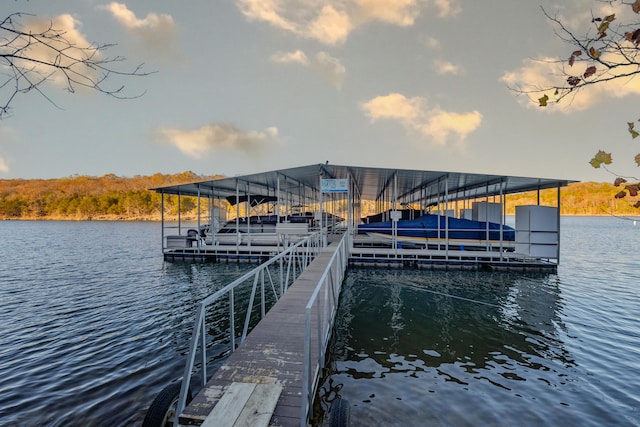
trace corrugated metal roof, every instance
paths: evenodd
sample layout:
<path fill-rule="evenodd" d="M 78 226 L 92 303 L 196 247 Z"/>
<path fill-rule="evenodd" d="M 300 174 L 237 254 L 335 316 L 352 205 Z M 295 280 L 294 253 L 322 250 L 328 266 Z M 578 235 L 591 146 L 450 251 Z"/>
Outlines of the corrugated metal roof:
<path fill-rule="evenodd" d="M 445 195 L 450 200 L 518 193 L 533 190 L 562 187 L 576 181 L 553 179 L 453 172 L 393 169 L 325 164 L 317 164 L 233 177 L 157 188 L 151 189 L 161 193 L 188 195 L 207 197 L 226 197 L 235 195 L 237 191 L 241 194 L 272 196 L 276 194 L 278 187 L 281 194 L 289 194 L 300 199 L 313 197 L 320 190 L 320 178 L 342 179 L 349 178 L 361 200 L 390 200 L 393 194 L 397 194 L 399 201 L 410 201 L 421 200 L 427 203 L 431 201 L 442 200 Z"/>

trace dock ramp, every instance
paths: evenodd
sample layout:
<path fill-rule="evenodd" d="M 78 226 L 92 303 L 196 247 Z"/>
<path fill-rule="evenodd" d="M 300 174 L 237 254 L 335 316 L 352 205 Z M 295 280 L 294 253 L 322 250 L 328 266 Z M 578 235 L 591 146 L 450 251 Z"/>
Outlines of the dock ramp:
<path fill-rule="evenodd" d="M 278 301 L 242 342 L 188 405 L 178 405 L 179 425 L 252 425 L 307 426 L 320 370 L 324 366 L 326 346 L 330 337 L 342 282 L 348 261 L 346 238 L 340 240 L 322 248 Z M 184 384 L 180 399 L 186 395 Z M 254 420 L 249 424 L 244 424 L 247 419 Z M 186 369 L 189 375 L 193 366 Z"/>

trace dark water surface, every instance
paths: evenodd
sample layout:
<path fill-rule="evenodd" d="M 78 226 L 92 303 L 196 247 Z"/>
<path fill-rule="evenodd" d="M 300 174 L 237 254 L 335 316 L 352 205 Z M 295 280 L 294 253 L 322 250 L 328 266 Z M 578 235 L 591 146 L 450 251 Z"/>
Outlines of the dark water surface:
<path fill-rule="evenodd" d="M 337 392 L 349 401 L 352 425 L 460 425 L 586 425 L 640 425 L 640 277 L 637 254 L 640 243 L 640 224 L 613 218 L 562 218 L 562 261 L 557 275 L 529 275 L 498 273 L 352 269 L 348 273 L 336 328 L 331 377 L 324 384 L 327 401 Z M 173 262 L 163 262 L 160 249 L 160 225 L 156 223 L 0 221 L 0 382 L 0 426 L 139 426 L 147 407 L 162 387 L 182 374 L 195 306 L 201 299 L 256 265 Z"/>
<path fill-rule="evenodd" d="M 334 336 L 332 361 L 320 393 L 324 400 L 322 407 L 327 410 L 338 395 L 349 403 L 352 426 L 638 426 L 640 422 L 640 277 L 638 250 L 640 243 L 640 223 L 612 218 L 562 218 L 562 257 L 558 275 L 482 272 L 350 269 L 344 285 Z"/>
<path fill-rule="evenodd" d="M 160 244 L 160 225 L 155 223 L 89 222 L 6 222 L 0 222 L 0 315 L 0 425 L 25 426 L 112 426 L 141 424 L 146 408 L 164 386 L 182 375 L 197 302 L 254 266 L 248 264 L 172 263 L 163 261 Z"/>

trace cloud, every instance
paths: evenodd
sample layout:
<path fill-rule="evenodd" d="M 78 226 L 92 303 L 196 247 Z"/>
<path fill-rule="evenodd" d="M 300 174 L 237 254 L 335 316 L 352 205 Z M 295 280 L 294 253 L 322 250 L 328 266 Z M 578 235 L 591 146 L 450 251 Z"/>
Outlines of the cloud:
<path fill-rule="evenodd" d="M 4 158 L 0 156 L 0 173 L 8 173 L 10 169 L 9 170 L 9 166 L 7 162 Z"/>
<path fill-rule="evenodd" d="M 302 50 L 297 50 L 292 52 L 279 52 L 271 56 L 271 61 L 275 63 L 286 64 L 297 64 L 314 70 L 336 88 L 340 88 L 346 74 L 346 69 L 342 64 L 339 59 L 333 57 L 327 53 L 322 51 L 311 57 L 307 56 Z"/>
<path fill-rule="evenodd" d="M 564 70 L 561 65 L 567 61 L 560 61 L 555 58 L 545 57 L 538 60 L 528 59 L 523 60 L 520 68 L 504 73 L 500 80 L 517 93 L 529 95 L 520 99 L 526 107 L 539 108 L 537 99 L 546 93 L 550 100 L 554 100 L 552 87 L 565 84 L 568 72 L 577 73 L 571 69 Z M 567 113 L 589 109 L 606 99 L 618 99 L 629 95 L 640 94 L 640 79 L 622 77 L 609 81 L 583 87 L 563 99 L 558 103 L 549 103 L 546 111 L 559 111 Z M 637 67 L 617 67 L 601 77 L 623 75 L 629 72 L 637 72 Z M 621 59 L 612 54 L 601 56 L 603 62 L 621 62 Z M 581 67 L 577 63 L 573 67 Z"/>
<path fill-rule="evenodd" d="M 386 96 L 379 96 L 361 105 L 362 108 L 370 118 L 372 123 L 380 119 L 396 119 L 402 122 L 409 123 L 416 121 L 422 113 L 422 99 L 417 97 L 408 99 L 403 95 L 397 93 L 393 93 Z"/>
<path fill-rule="evenodd" d="M 423 134 L 432 137 L 437 144 L 444 145 L 452 136 L 456 136 L 458 141 L 464 141 L 469 133 L 474 131 L 480 126 L 482 119 L 481 114 L 477 111 L 462 114 L 458 113 L 444 111 L 439 109 L 434 109 L 429 112 L 427 122 L 419 128 Z"/>
<path fill-rule="evenodd" d="M 208 153 L 221 151 L 230 152 L 240 152 L 250 156 L 260 155 L 278 136 L 278 128 L 270 127 L 261 132 L 251 131 L 242 131 L 232 124 L 224 123 L 213 123 L 194 130 L 184 130 L 169 128 L 163 128 L 159 130 L 159 134 L 162 139 L 176 146 L 181 152 L 190 157 L 198 159 L 205 157 Z"/>
<path fill-rule="evenodd" d="M 430 138 L 439 145 L 444 145 L 448 142 L 463 142 L 469 134 L 480 126 L 483 117 L 478 111 L 467 113 L 450 112 L 437 108 L 426 109 L 426 100 L 420 97 L 408 98 L 398 93 L 392 93 L 385 96 L 379 96 L 361 104 L 361 108 L 370 119 L 372 123 L 382 119 L 396 120 L 408 131 L 413 131 Z"/>
<path fill-rule="evenodd" d="M 129 33 L 134 35 L 141 40 L 145 47 L 152 50 L 155 54 L 172 55 L 175 49 L 174 46 L 176 35 L 176 26 L 172 16 L 165 14 L 148 13 L 145 18 L 141 19 L 136 16 L 124 3 L 113 2 L 101 8 L 110 12 L 113 16 Z"/>
<path fill-rule="evenodd" d="M 330 5 L 326 5 L 321 10 L 317 17 L 311 22 L 304 33 L 308 37 L 323 42 L 323 43 L 333 45 L 337 43 L 342 42 L 346 39 L 353 28 L 353 24 L 350 17 L 347 13 L 339 11 Z"/>
<path fill-rule="evenodd" d="M 437 74 L 442 75 L 447 74 L 458 75 L 462 73 L 462 68 L 450 62 L 438 59 L 436 59 L 433 63 Z"/>
<path fill-rule="evenodd" d="M 88 78 L 83 80 L 82 75 L 95 79 L 98 75 L 97 69 L 89 68 L 78 62 L 78 59 L 92 58 L 94 60 L 100 60 L 100 52 L 85 37 L 79 30 L 81 23 L 69 14 L 63 14 L 53 18 L 37 17 L 27 17 L 24 21 L 24 32 L 41 33 L 53 31 L 62 35 L 61 39 L 50 38 L 47 45 L 42 43 L 25 45 L 27 56 L 33 61 L 24 62 L 21 66 L 38 74 L 49 81 L 60 86 L 68 86 L 68 80 L 62 72 L 55 72 L 51 74 L 54 68 L 43 64 L 52 63 L 57 64 L 61 67 L 70 67 L 79 83 L 88 82 Z M 66 55 L 60 55 L 61 51 L 65 51 Z M 15 61 L 20 64 L 20 59 Z"/>
<path fill-rule="evenodd" d="M 376 21 L 403 26 L 410 26 L 414 24 L 415 20 L 418 16 L 420 11 L 419 3 L 415 0 L 356 0 L 357 8 L 363 22 Z"/>
<path fill-rule="evenodd" d="M 304 66 L 310 66 L 310 60 L 304 52 L 300 50 L 297 50 L 292 52 L 279 52 L 271 56 L 271 61 L 275 63 L 280 63 L 284 64 L 295 63 L 300 64 Z"/>
<path fill-rule="evenodd" d="M 274 26 L 281 29 L 293 32 L 298 32 L 298 29 L 295 24 L 290 22 L 281 16 L 282 11 L 281 0 L 237 0 L 237 6 L 249 21 L 263 21 L 269 23 Z"/>
<path fill-rule="evenodd" d="M 454 16 L 461 11 L 457 0 L 356 0 L 352 1 L 338 0 L 315 1 L 311 0 L 236 0 L 237 7 L 249 21 L 260 21 L 265 22 L 276 28 L 292 33 L 302 38 L 311 39 L 329 45 L 333 45 L 344 42 L 353 30 L 364 25 L 376 22 L 400 26 L 413 26 L 423 8 L 433 6 L 437 11 L 438 16 L 444 18 Z"/>

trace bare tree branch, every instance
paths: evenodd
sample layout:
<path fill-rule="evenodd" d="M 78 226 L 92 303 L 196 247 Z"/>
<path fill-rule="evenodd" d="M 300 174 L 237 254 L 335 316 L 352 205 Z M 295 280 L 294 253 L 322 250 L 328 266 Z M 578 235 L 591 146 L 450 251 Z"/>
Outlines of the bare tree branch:
<path fill-rule="evenodd" d="M 145 93 L 126 94 L 124 85 L 110 86 L 113 76 L 145 76 L 152 73 L 143 71 L 143 63 L 130 70 L 121 69 L 117 66 L 125 60 L 122 56 L 107 57 L 104 52 L 115 45 L 111 44 L 80 44 L 63 28 L 56 28 L 54 21 L 50 21 L 46 26 L 27 26 L 22 22 L 34 17 L 29 14 L 13 13 L 0 22 L 0 120 L 11 113 L 11 105 L 17 96 L 33 91 L 38 93 L 54 106 L 59 107 L 45 92 L 45 83 L 59 84 L 72 94 L 82 87 L 121 99 L 128 99 L 140 97 Z"/>

